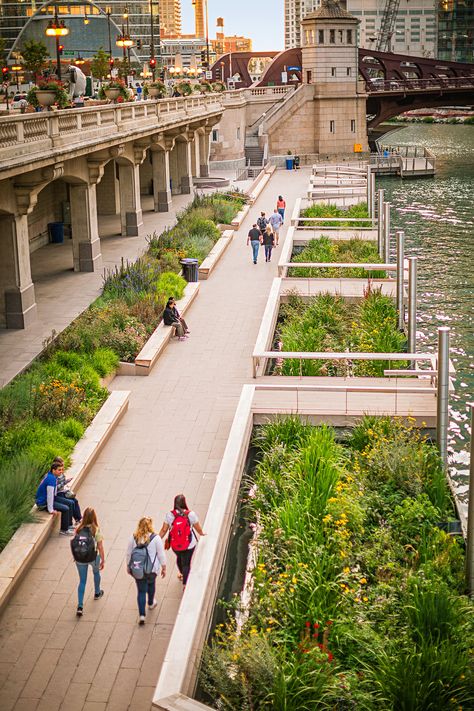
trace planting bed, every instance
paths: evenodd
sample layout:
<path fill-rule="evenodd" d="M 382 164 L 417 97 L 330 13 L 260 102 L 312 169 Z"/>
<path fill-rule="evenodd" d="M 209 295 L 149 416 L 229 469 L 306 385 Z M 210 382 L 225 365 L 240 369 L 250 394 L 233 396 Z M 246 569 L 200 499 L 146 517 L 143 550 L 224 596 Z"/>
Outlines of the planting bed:
<path fill-rule="evenodd" d="M 437 453 L 408 420 L 366 417 L 337 440 L 336 431 L 326 426 L 312 427 L 293 416 L 259 427 L 254 434 L 258 462 L 245 481 L 247 522 L 254 532 L 245 594 L 227 603 L 228 619 L 214 630 L 203 657 L 200 679 L 201 699 L 215 708 L 242 711 L 253 709 L 335 709 L 439 711 L 474 708 L 474 684 L 471 649 L 474 630 L 473 606 L 464 595 L 464 554 L 462 541 L 447 534 L 440 525 L 453 516 L 453 506 Z"/>
<path fill-rule="evenodd" d="M 134 262 L 125 264 L 105 275 L 102 295 L 51 343 L 26 372 L 18 376 L 0 392 L 0 551 L 22 523 L 30 520 L 35 491 L 40 478 L 56 455 L 62 456 L 69 465 L 72 450 L 109 394 L 100 381 L 117 370 L 119 360 L 132 363 L 160 322 L 166 299 L 172 295 L 178 300 L 183 294 L 187 282 L 177 273 L 181 270 L 180 259 L 187 257 L 203 260 L 221 236 L 216 224 L 231 222 L 245 202 L 245 198 L 232 194 L 217 194 L 197 199 L 179 216 L 176 226 L 159 236 L 150 237 L 147 253 Z"/>
<path fill-rule="evenodd" d="M 370 264 L 382 263 L 376 245 L 368 241 L 357 239 L 350 239 L 346 241 L 332 241 L 328 236 L 322 236 L 318 239 L 312 239 L 303 249 L 295 249 L 290 261 L 294 263 L 307 263 L 311 262 L 318 263 L 366 263 Z M 288 268 L 288 277 L 330 278 L 360 278 L 364 279 L 371 278 L 381 279 L 386 278 L 386 272 L 382 270 L 368 271 L 362 268 L 347 268 L 333 267 L 329 268 L 315 267 L 300 267 Z"/>
<path fill-rule="evenodd" d="M 372 228 L 372 222 L 370 219 L 360 222 L 361 218 L 369 218 L 368 208 L 367 203 L 360 203 L 345 209 L 338 207 L 334 204 L 327 204 L 317 203 L 302 210 L 300 216 L 302 218 L 329 218 L 318 223 L 318 227 L 358 228 Z M 304 219 L 299 222 L 304 226 L 313 226 L 315 223 Z M 332 218 L 347 218 L 347 220 L 341 221 L 336 221 L 329 219 Z M 351 220 L 350 218 L 356 218 Z"/>
<path fill-rule="evenodd" d="M 349 375 L 360 376 L 383 377 L 385 369 L 390 367 L 388 361 L 350 361 L 350 352 L 369 353 L 399 353 L 406 350 L 406 337 L 397 330 L 397 313 L 393 300 L 380 292 L 369 289 L 362 300 L 350 302 L 336 295 L 324 294 L 305 300 L 296 294 L 288 294 L 286 302 L 280 304 L 280 311 L 275 333 L 274 349 L 284 352 L 304 352 L 313 353 L 328 352 L 327 360 L 297 359 L 279 359 L 274 365 L 270 365 L 270 372 L 276 375 L 292 375 L 315 376 L 324 375 L 345 376 Z M 348 360 L 331 360 L 330 352 L 340 353 L 348 350 Z M 402 360 L 396 368 L 408 367 Z"/>

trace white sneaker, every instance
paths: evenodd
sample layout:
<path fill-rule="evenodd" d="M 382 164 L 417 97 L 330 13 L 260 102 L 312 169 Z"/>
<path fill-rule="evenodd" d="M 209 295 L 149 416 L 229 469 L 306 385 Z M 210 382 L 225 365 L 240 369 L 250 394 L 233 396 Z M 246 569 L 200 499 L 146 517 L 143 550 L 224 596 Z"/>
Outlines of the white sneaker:
<path fill-rule="evenodd" d="M 151 605 L 149 603 L 148 608 L 151 610 L 156 608 L 158 603 L 157 604 L 156 598 Z"/>
<path fill-rule="evenodd" d="M 138 624 L 140 625 L 144 625 L 145 623 L 145 616 L 143 615 L 142 614 L 139 618 Z"/>
<path fill-rule="evenodd" d="M 74 531 L 67 529 L 69 530 L 60 530 L 59 533 L 61 535 L 70 536 L 72 535 Z"/>

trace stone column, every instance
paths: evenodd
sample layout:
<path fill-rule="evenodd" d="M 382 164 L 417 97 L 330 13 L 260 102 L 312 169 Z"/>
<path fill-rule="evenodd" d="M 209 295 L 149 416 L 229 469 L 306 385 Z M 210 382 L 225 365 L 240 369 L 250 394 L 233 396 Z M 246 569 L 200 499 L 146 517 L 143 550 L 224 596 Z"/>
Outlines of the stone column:
<path fill-rule="evenodd" d="M 130 163 L 119 164 L 120 211 L 121 217 L 121 232 L 122 236 L 138 236 L 139 232 L 139 228 L 143 223 L 141 206 L 140 185 L 139 165 Z"/>
<path fill-rule="evenodd" d="M 31 264 L 30 260 L 28 222 L 27 213 L 18 215 L 6 215 L 0 218 L 0 323 L 7 328 L 18 329 L 26 328 L 35 321 L 37 308 L 35 300 L 35 292 L 31 276 Z"/>
<path fill-rule="evenodd" d="M 152 171 L 153 185 L 154 207 L 154 212 L 169 212 L 172 201 L 170 183 L 170 150 L 158 150 L 152 150 Z"/>
<path fill-rule="evenodd" d="M 94 272 L 102 267 L 101 246 L 98 231 L 96 185 L 82 184 L 78 185 L 70 185 L 71 222 L 74 272 Z"/>
<path fill-rule="evenodd" d="M 210 135 L 212 131 L 212 128 L 206 127 L 203 134 L 199 134 L 199 140 L 200 144 L 199 148 L 200 156 L 200 177 L 209 177 L 209 165 L 210 143 Z"/>
<path fill-rule="evenodd" d="M 187 139 L 183 141 L 177 142 L 176 146 L 177 156 L 177 165 L 178 177 L 182 194 L 190 194 L 193 186 L 192 179 L 192 168 L 191 151 L 192 141 Z"/>
<path fill-rule="evenodd" d="M 179 173 L 178 168 L 178 144 L 176 143 L 174 147 L 170 152 L 169 157 L 169 164 L 171 184 L 171 191 L 172 195 L 176 195 L 181 194 L 181 185 Z"/>
<path fill-rule="evenodd" d="M 194 140 L 192 144 L 192 176 L 197 178 L 201 177 L 200 172 L 200 136 L 197 132 L 194 135 Z"/>

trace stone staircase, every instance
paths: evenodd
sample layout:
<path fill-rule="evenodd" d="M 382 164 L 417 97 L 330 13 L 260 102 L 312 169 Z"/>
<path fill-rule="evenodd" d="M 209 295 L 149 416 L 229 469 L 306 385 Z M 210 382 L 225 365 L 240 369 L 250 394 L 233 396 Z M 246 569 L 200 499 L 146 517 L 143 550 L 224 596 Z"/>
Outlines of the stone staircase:
<path fill-rule="evenodd" d="M 255 167 L 261 168 L 263 165 L 264 150 L 257 145 L 245 145 L 245 153 L 246 163 L 250 168 Z"/>

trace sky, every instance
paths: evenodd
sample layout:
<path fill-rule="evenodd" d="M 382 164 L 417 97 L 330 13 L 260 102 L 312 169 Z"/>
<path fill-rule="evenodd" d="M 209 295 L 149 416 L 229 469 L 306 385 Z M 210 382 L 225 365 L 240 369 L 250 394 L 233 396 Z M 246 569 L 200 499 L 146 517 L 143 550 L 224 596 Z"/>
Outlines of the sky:
<path fill-rule="evenodd" d="M 269 50 L 281 50 L 284 46 L 284 22 L 283 18 L 284 10 L 284 0 L 208 0 L 209 14 L 209 37 L 214 39 L 216 30 L 216 18 L 220 16 L 224 17 L 226 35 L 242 35 L 252 38 L 254 51 Z M 191 0 L 181 0 L 183 24 L 183 33 L 194 33 L 194 13 Z"/>

